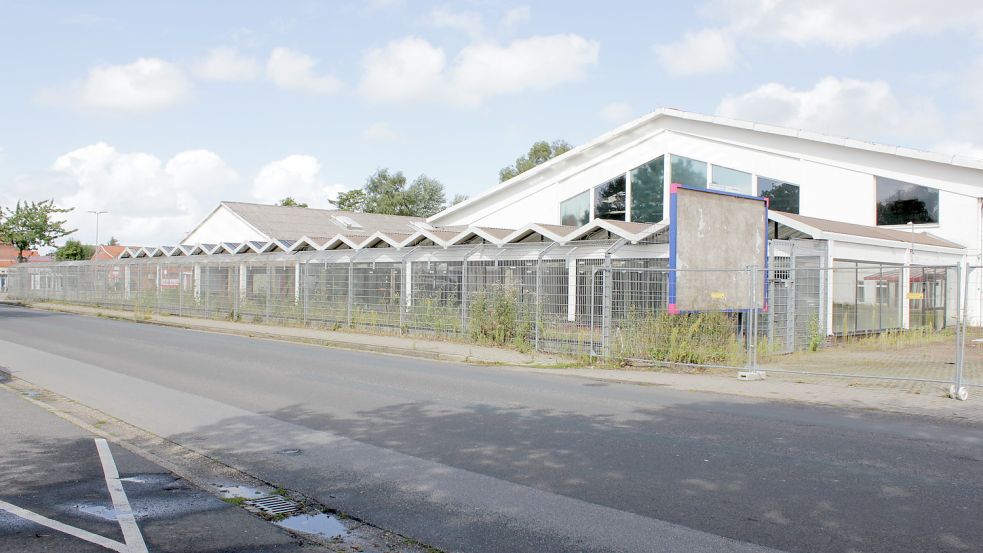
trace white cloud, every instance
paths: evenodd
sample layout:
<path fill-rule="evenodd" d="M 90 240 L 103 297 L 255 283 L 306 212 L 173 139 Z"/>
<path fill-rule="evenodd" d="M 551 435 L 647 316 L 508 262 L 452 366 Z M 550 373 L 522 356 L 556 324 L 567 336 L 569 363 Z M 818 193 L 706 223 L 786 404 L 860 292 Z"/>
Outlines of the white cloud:
<path fill-rule="evenodd" d="M 333 198 L 340 192 L 346 190 L 345 186 L 337 184 L 329 185 L 325 184 L 321 171 L 321 165 L 317 158 L 307 155 L 291 155 L 281 160 L 272 162 L 264 166 L 255 177 L 251 193 L 255 199 L 264 203 L 275 203 L 288 196 L 314 207 L 330 207 L 328 199 Z"/>
<path fill-rule="evenodd" d="M 680 42 L 664 44 L 654 46 L 653 50 L 662 66 L 671 74 L 677 76 L 685 76 L 718 72 L 733 68 L 738 57 L 737 49 L 729 33 L 725 30 L 708 28 L 693 32 L 687 32 Z"/>
<path fill-rule="evenodd" d="M 284 47 L 278 47 L 272 51 L 267 63 L 267 73 L 271 80 L 278 86 L 285 89 L 312 94 L 327 94 L 337 91 L 341 86 L 341 82 L 332 75 L 319 75 L 314 72 L 317 62 L 310 56 L 304 53 Z"/>
<path fill-rule="evenodd" d="M 917 0 L 826 0 L 819 2 L 812 0 L 708 0 L 700 12 L 723 23 L 721 27 L 709 27 L 687 32 L 680 42 L 653 46 L 658 59 L 672 74 L 681 76 L 717 72 L 730 69 L 738 58 L 739 45 L 746 42 L 793 44 L 799 46 L 820 46 L 843 52 L 859 47 L 880 44 L 902 35 L 931 35 L 944 32 L 967 31 L 983 37 L 983 4 L 977 0 L 940 0 L 933 2 Z"/>
<path fill-rule="evenodd" d="M 194 72 L 199 78 L 218 81 L 247 81 L 255 79 L 259 74 L 260 69 L 259 64 L 255 59 L 241 55 L 236 49 L 228 47 L 218 47 L 209 51 L 208 55 L 194 65 Z"/>
<path fill-rule="evenodd" d="M 876 44 L 906 33 L 931 34 L 947 30 L 965 29 L 975 32 L 983 31 L 983 5 L 977 0 L 938 0 L 934 2 L 919 0 L 826 0 L 822 2 L 811 0 L 714 0 L 707 5 L 705 11 L 732 23 L 732 29 L 746 37 L 761 40 L 777 40 L 802 45 L 816 44 L 842 50 L 859 46 Z"/>
<path fill-rule="evenodd" d="M 378 122 L 371 125 L 361 132 L 362 139 L 372 142 L 388 142 L 397 139 L 399 135 L 384 122 Z"/>
<path fill-rule="evenodd" d="M 610 124 L 615 125 L 627 122 L 634 116 L 635 112 L 631 105 L 626 102 L 613 102 L 602 107 L 598 114 L 603 121 Z"/>
<path fill-rule="evenodd" d="M 435 9 L 429 15 L 429 20 L 432 26 L 439 28 L 447 28 L 461 31 L 472 37 L 478 37 L 482 35 L 484 28 L 483 21 L 480 15 L 474 12 L 455 12 L 444 9 Z"/>
<path fill-rule="evenodd" d="M 830 134 L 865 139 L 896 141 L 898 137 L 923 139 L 940 131 L 939 114 L 931 103 L 922 99 L 900 99 L 886 82 L 827 77 L 818 82 L 810 90 L 796 90 L 777 83 L 768 83 L 742 95 L 725 98 L 717 107 L 717 113 L 723 116 L 771 124 L 805 129 Z"/>
<path fill-rule="evenodd" d="M 15 196 L 22 198 L 37 198 L 38 190 L 42 190 L 61 207 L 75 207 L 74 211 L 66 214 L 67 227 L 80 229 L 72 236 L 89 243 L 95 239 L 95 218 L 88 210 L 104 210 L 110 212 L 100 217 L 100 240 L 104 241 L 113 235 L 126 245 L 161 245 L 174 244 L 220 201 L 234 191 L 239 177 L 217 154 L 206 150 L 191 150 L 179 153 L 165 163 L 154 155 L 138 152 L 121 152 L 106 143 L 100 142 L 58 156 L 48 172 L 19 177 L 0 200 L 4 205 Z"/>
<path fill-rule="evenodd" d="M 180 68 L 175 64 L 156 58 L 141 58 L 130 64 L 102 66 L 91 69 L 86 79 L 61 89 L 47 89 L 40 92 L 37 98 L 41 103 L 71 108 L 130 112 L 158 110 L 169 107 L 184 100 L 190 95 L 191 85 Z"/>
<path fill-rule="evenodd" d="M 502 24 L 506 27 L 511 28 L 527 22 L 531 20 L 531 8 L 528 6 L 518 6 L 507 11 L 502 20 Z"/>
<path fill-rule="evenodd" d="M 456 55 L 452 64 L 448 66 L 444 51 L 421 38 L 411 37 L 391 42 L 384 47 L 369 51 L 364 57 L 361 93 L 370 101 L 384 103 L 430 102 L 449 103 L 462 107 L 476 107 L 489 97 L 546 90 L 562 84 L 581 80 L 589 67 L 596 65 L 599 53 L 599 43 L 571 34 L 560 34 L 515 40 L 506 45 L 490 42 L 479 42 L 467 46 Z"/>
<path fill-rule="evenodd" d="M 426 40 L 414 36 L 390 42 L 384 47 L 371 50 L 363 57 L 363 72 L 360 87 L 363 95 L 371 101 L 382 103 L 393 103 L 422 100 L 433 97 L 441 87 L 446 60 L 443 50 L 432 45 Z"/>

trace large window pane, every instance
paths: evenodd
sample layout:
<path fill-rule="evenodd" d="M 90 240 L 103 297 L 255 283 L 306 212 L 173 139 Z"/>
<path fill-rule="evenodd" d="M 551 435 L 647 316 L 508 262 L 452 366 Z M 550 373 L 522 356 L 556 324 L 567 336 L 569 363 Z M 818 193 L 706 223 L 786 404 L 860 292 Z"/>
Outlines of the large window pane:
<path fill-rule="evenodd" d="M 799 186 L 794 184 L 777 180 L 762 177 L 758 177 L 758 196 L 769 198 L 769 209 L 783 212 L 799 214 Z"/>
<path fill-rule="evenodd" d="M 671 182 L 694 188 L 707 188 L 707 163 L 675 155 L 671 155 Z"/>
<path fill-rule="evenodd" d="M 939 190 L 883 177 L 876 177 L 877 197 L 877 225 L 902 225 L 911 222 L 918 223 L 937 223 L 939 219 Z"/>
<path fill-rule="evenodd" d="M 580 226 L 590 221 L 590 191 L 583 192 L 560 203 L 561 219 L 561 224 L 572 226 Z"/>
<path fill-rule="evenodd" d="M 729 192 L 750 195 L 752 192 L 752 182 L 750 173 L 749 173 L 715 165 L 714 164 L 712 172 L 712 184 L 711 188 Z"/>
<path fill-rule="evenodd" d="M 653 223 L 662 221 L 663 217 L 664 185 L 664 156 L 660 157 L 631 171 L 631 221 Z"/>
<path fill-rule="evenodd" d="M 595 218 L 602 219 L 611 219 L 624 221 L 626 218 L 626 176 L 622 175 L 594 188 L 594 202 Z"/>

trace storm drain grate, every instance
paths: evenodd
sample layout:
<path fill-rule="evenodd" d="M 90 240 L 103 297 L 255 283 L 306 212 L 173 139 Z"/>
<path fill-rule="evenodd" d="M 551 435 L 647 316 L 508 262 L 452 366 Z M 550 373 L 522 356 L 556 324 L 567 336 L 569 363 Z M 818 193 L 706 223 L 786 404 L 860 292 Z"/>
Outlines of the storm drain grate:
<path fill-rule="evenodd" d="M 297 504 L 280 496 L 273 495 L 245 501 L 243 504 L 247 509 L 263 513 L 269 515 L 280 515 L 292 513 L 298 510 Z"/>

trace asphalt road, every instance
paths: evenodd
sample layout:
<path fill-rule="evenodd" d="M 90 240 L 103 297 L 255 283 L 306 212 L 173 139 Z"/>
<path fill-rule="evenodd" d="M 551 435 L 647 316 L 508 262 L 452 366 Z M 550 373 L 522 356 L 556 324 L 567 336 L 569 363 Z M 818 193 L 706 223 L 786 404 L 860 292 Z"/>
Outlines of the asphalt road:
<path fill-rule="evenodd" d="M 0 501 L 69 526 L 68 533 L 19 516 L 0 508 L 0 551 L 23 553 L 60 552 L 87 553 L 106 553 L 109 549 L 80 537 L 84 531 L 122 544 L 124 537 L 108 487 L 102 462 L 92 435 L 6 390 L 0 391 Z M 299 542 L 284 531 L 195 487 L 161 467 L 113 444 L 108 445 L 142 539 L 150 552 L 191 553 L 219 552 L 256 553 L 297 553 L 327 550 Z"/>
<path fill-rule="evenodd" d="M 909 552 L 983 550 L 983 428 L 951 422 L 769 402 L 480 367 L 432 362 L 5 307 L 0 308 L 0 363 L 20 377 L 237 466 L 264 479 L 315 496 L 325 504 L 448 551 L 830 551 Z"/>

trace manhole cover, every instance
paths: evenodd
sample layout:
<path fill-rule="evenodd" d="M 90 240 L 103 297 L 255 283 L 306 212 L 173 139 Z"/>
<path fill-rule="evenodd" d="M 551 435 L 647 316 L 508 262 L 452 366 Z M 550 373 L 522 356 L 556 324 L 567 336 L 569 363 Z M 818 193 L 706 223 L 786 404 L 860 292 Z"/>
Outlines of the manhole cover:
<path fill-rule="evenodd" d="M 270 515 L 281 515 L 291 513 L 298 510 L 298 506 L 293 502 L 279 496 L 274 495 L 245 501 L 244 506 L 248 509 Z"/>

